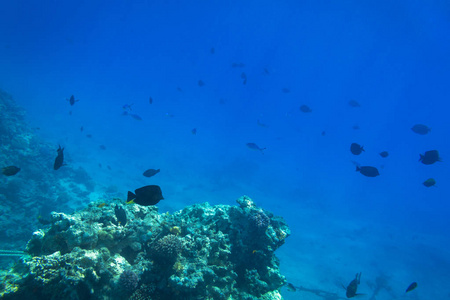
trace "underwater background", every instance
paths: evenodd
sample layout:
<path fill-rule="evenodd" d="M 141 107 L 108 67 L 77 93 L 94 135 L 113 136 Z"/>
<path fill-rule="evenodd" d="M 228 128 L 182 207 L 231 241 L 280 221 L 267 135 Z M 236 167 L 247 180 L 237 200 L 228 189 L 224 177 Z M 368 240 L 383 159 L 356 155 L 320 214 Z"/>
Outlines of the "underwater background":
<path fill-rule="evenodd" d="M 0 4 L 0 89 L 13 97 L 27 126 L 20 126 L 3 116 L 5 129 L 14 128 L 18 131 L 2 133 L 21 138 L 23 142 L 11 143 L 11 138 L 2 138 L 1 168 L 14 164 L 22 169 L 18 174 L 1 178 L 1 248 L 23 250 L 33 231 L 39 227 L 38 218 L 53 211 L 70 213 L 85 207 L 91 202 L 116 197 L 126 198 L 127 192 L 149 184 L 160 185 L 165 199 L 157 205 L 160 212 L 174 212 L 192 204 L 204 203 L 233 205 L 239 196 L 248 195 L 260 206 L 285 219 L 292 233 L 276 254 L 280 260 L 281 272 L 298 291 L 281 290 L 284 299 L 334 299 L 328 293 L 345 297 L 345 288 L 358 272 L 363 272 L 357 292 L 366 294 L 366 299 L 442 299 L 450 297 L 449 178 L 448 160 L 450 156 L 448 116 L 450 65 L 450 5 L 445 1 L 189 1 L 5 1 Z M 441 161 L 428 165 L 419 162 L 420 154 L 438 149 Z M 66 166 L 52 170 L 58 145 L 64 148 Z M 369 177 L 355 171 L 356 166 L 371 166 L 378 168 L 379 176 Z M 410 129 L 417 124 L 423 124 L 432 129 L 424 135 Z M 365 151 L 356 156 L 349 150 L 352 143 L 362 145 Z M 141 174 L 149 168 L 162 170 L 152 178 Z M 418 282 L 417 289 L 404 294 L 410 282 Z M 423 183 L 431 177 L 437 184 L 427 187 Z M 29 189 L 33 181 L 41 181 L 40 188 Z M 390 153 L 386 158 L 379 155 L 382 151 Z M 68 101 L 72 94 L 77 102 Z"/>

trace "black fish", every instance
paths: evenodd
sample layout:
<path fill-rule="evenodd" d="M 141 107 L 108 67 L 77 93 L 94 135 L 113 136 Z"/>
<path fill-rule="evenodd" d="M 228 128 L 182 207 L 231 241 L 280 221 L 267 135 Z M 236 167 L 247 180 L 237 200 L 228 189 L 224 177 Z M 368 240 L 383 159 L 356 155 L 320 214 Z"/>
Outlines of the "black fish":
<path fill-rule="evenodd" d="M 70 105 L 72 106 L 77 102 L 80 100 L 75 100 L 75 99 L 74 95 L 71 95 L 70 99 L 66 100 L 69 101 Z"/>
<path fill-rule="evenodd" d="M 101 145 L 98 147 L 102 150 L 106 150 L 106 146 L 102 145 Z"/>
<path fill-rule="evenodd" d="M 382 151 L 384 152 L 380 152 L 379 155 L 383 158 L 384 158 L 388 157 L 389 153 L 386 151 Z"/>
<path fill-rule="evenodd" d="M 360 283 L 361 273 L 361 272 L 356 274 L 355 279 L 353 279 L 347 287 L 346 290 L 346 294 L 347 298 L 351 298 L 362 294 L 357 294 L 357 288 Z"/>
<path fill-rule="evenodd" d="M 406 293 L 411 291 L 415 289 L 418 285 L 416 282 L 412 282 L 408 287 L 406 290 Z"/>
<path fill-rule="evenodd" d="M 348 102 L 349 106 L 354 107 L 360 107 L 360 104 L 355 100 L 351 100 Z"/>
<path fill-rule="evenodd" d="M 232 63 L 232 67 L 235 68 L 241 68 L 245 67 L 245 64 L 241 62 L 242 63 Z"/>
<path fill-rule="evenodd" d="M 132 118 L 136 120 L 141 121 L 142 119 L 139 115 L 135 114 L 129 114 Z"/>
<path fill-rule="evenodd" d="M 143 174 L 143 176 L 147 177 L 151 177 L 155 175 L 160 172 L 160 169 L 150 169 L 146 170 Z"/>
<path fill-rule="evenodd" d="M 198 86 L 201 87 L 202 87 L 206 84 L 201 80 L 198 81 Z"/>
<path fill-rule="evenodd" d="M 153 101 L 152 97 L 149 97 L 149 104 L 152 104 L 153 102 Z"/>
<path fill-rule="evenodd" d="M 295 292 L 296 291 L 296 287 L 291 283 L 287 283 L 287 290 L 291 292 Z"/>
<path fill-rule="evenodd" d="M 257 144 L 253 143 L 247 143 L 246 145 L 249 149 L 256 150 L 257 150 L 261 151 L 262 155 L 263 153 L 264 155 L 263 150 L 267 149 L 265 148 L 260 148 Z"/>
<path fill-rule="evenodd" d="M 363 148 L 363 146 L 360 146 L 360 145 L 356 143 L 352 143 L 351 146 L 350 151 L 351 149 L 352 154 L 357 155 L 359 155 L 363 152 L 361 151 L 366 151 Z"/>
<path fill-rule="evenodd" d="M 290 93 L 290 89 L 288 88 L 283 88 L 282 91 L 284 93 Z"/>
<path fill-rule="evenodd" d="M 352 126 L 352 129 L 357 130 L 361 129 L 360 128 L 359 125 L 356 124 Z"/>
<path fill-rule="evenodd" d="M 241 77 L 243 80 L 243 81 L 244 86 L 247 82 L 247 77 L 245 72 L 243 72 L 241 73 Z"/>
<path fill-rule="evenodd" d="M 215 54 L 215 49 L 213 46 L 210 50 L 211 55 L 212 54 Z"/>
<path fill-rule="evenodd" d="M 2 174 L 6 176 L 12 176 L 18 173 L 21 169 L 15 166 L 9 166 L 2 168 Z"/>
<path fill-rule="evenodd" d="M 194 127 L 191 131 L 192 134 L 195 135 L 196 135 L 197 131 L 196 127 L 195 129 Z"/>
<path fill-rule="evenodd" d="M 83 132 L 84 129 L 82 125 L 80 128 L 80 132 Z"/>
<path fill-rule="evenodd" d="M 424 164 L 429 165 L 433 164 L 438 161 L 441 161 L 441 159 L 439 156 L 439 152 L 436 150 L 425 151 L 424 155 L 420 154 L 420 156 L 419 161 L 420 161 Z"/>
<path fill-rule="evenodd" d="M 62 165 L 63 167 L 64 159 L 64 153 L 63 155 L 64 148 L 61 148 L 59 144 L 59 148 L 57 150 L 58 155 L 57 156 L 55 159 L 54 166 L 54 170 L 58 170 Z"/>
<path fill-rule="evenodd" d="M 356 169 L 356 171 L 360 172 L 363 175 L 369 177 L 375 177 L 380 175 L 378 169 L 374 167 L 370 166 L 363 166 L 361 167 L 357 166 Z"/>
<path fill-rule="evenodd" d="M 127 199 L 127 203 L 129 204 L 134 203 L 145 206 L 156 205 L 159 201 L 164 199 L 162 195 L 162 192 L 159 186 L 155 185 L 148 185 L 146 186 L 145 186 L 135 190 L 135 193 L 128 191 Z"/>
<path fill-rule="evenodd" d="M 410 129 L 414 132 L 421 135 L 426 135 L 432 129 L 427 126 L 422 124 L 416 124 Z"/>
<path fill-rule="evenodd" d="M 429 187 L 433 186 L 437 183 L 436 182 L 434 178 L 430 178 L 425 181 L 423 183 L 424 186 Z"/>
<path fill-rule="evenodd" d="M 117 220 L 117 225 L 125 226 L 127 222 L 127 218 L 125 209 L 121 206 L 117 205 L 115 207 L 115 213 Z"/>
<path fill-rule="evenodd" d="M 301 107 L 300 105 L 300 111 L 304 112 L 305 113 L 313 112 L 312 111 L 310 107 L 306 105 L 302 105 Z"/>

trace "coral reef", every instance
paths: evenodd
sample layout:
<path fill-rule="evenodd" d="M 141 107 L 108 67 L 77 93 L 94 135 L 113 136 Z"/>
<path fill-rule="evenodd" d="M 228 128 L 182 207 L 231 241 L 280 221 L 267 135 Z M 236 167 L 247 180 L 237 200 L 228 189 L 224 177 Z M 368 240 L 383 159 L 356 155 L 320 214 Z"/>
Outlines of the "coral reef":
<path fill-rule="evenodd" d="M 136 204 L 124 205 L 128 220 L 126 226 L 118 225 L 114 209 L 120 200 L 114 199 L 99 207 L 98 203 L 93 203 L 83 210 L 70 214 L 52 213 L 50 228 L 36 231 L 27 245 L 28 256 L 21 258 L 12 269 L 0 273 L 3 283 L 0 287 L 0 298 L 5 299 L 205 299 L 282 299 L 279 290 L 286 282 L 279 270 L 279 262 L 274 253 L 291 233 L 284 220 L 256 206 L 248 196 L 237 199 L 239 206 L 217 205 L 212 207 L 207 203 L 193 205 L 172 214 L 159 214 L 155 206 L 144 207 Z"/>

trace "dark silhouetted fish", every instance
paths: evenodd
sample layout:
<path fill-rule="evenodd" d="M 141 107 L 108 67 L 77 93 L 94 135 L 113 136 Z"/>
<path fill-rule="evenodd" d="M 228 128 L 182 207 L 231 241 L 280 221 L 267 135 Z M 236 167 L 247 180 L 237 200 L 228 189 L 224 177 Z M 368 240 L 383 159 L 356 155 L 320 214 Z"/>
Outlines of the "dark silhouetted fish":
<path fill-rule="evenodd" d="M 266 68 L 263 69 L 263 70 L 266 75 L 270 74 L 269 70 Z"/>
<path fill-rule="evenodd" d="M 75 100 L 75 99 L 74 95 L 71 95 L 70 99 L 67 99 L 67 102 L 68 100 L 71 106 L 72 106 L 77 102 L 80 100 Z"/>
<path fill-rule="evenodd" d="M 132 118 L 136 120 L 141 121 L 142 119 L 139 115 L 135 114 L 129 114 Z"/>
<path fill-rule="evenodd" d="M 183 92 L 183 90 L 179 87 L 177 87 L 177 91 L 179 92 Z"/>
<path fill-rule="evenodd" d="M 302 105 L 301 107 L 300 105 L 300 111 L 305 112 L 303 113 L 308 113 L 312 112 L 312 111 L 310 107 L 306 105 Z"/>
<path fill-rule="evenodd" d="M 232 63 L 232 67 L 235 68 L 241 68 L 245 67 L 245 64 L 241 62 L 242 63 Z"/>
<path fill-rule="evenodd" d="M 360 166 L 362 167 L 356 166 L 356 171 L 361 173 L 363 175 L 369 177 L 375 177 L 380 175 L 378 169 L 374 167 L 370 166 Z"/>
<path fill-rule="evenodd" d="M 115 207 L 115 213 L 117 221 L 117 225 L 125 226 L 127 223 L 127 218 L 125 209 L 121 206 L 117 205 Z"/>
<path fill-rule="evenodd" d="M 58 153 L 56 158 L 55 159 L 54 166 L 54 170 L 58 170 L 60 167 L 64 165 L 64 153 L 63 155 L 64 148 L 61 148 L 60 144 L 58 150 L 57 148 L 57 153 Z"/>
<path fill-rule="evenodd" d="M 87 139 L 88 138 L 92 138 L 93 137 L 92 134 L 86 134 Z"/>
<path fill-rule="evenodd" d="M 424 186 L 429 187 L 433 186 L 437 183 L 436 182 L 434 178 L 430 178 L 425 181 L 423 183 Z"/>
<path fill-rule="evenodd" d="M 264 123 L 262 123 L 258 118 L 257 123 L 257 125 L 261 127 L 268 127 L 268 125 Z"/>
<path fill-rule="evenodd" d="M 349 106 L 354 107 L 360 107 L 360 104 L 355 100 L 351 100 L 348 102 Z"/>
<path fill-rule="evenodd" d="M 405 293 L 409 292 L 415 289 L 416 287 L 417 289 L 418 284 L 416 282 L 412 282 L 407 288 Z"/>
<path fill-rule="evenodd" d="M 18 173 L 21 169 L 15 166 L 7 166 L 2 168 L 2 174 L 6 176 L 12 176 Z"/>
<path fill-rule="evenodd" d="M 243 80 L 243 81 L 244 86 L 247 82 L 247 76 L 245 72 L 243 72 L 241 73 L 241 77 Z"/>
<path fill-rule="evenodd" d="M 430 130 L 431 132 L 431 128 L 423 124 L 416 124 L 410 129 L 414 132 L 421 135 L 426 135 Z"/>
<path fill-rule="evenodd" d="M 211 55 L 212 54 L 215 54 L 215 49 L 213 46 L 210 50 Z"/>
<path fill-rule="evenodd" d="M 267 149 L 265 148 L 260 148 L 257 144 L 253 143 L 247 143 L 246 145 L 249 149 L 254 150 L 255 150 L 261 151 L 262 155 L 263 153 L 264 155 L 263 150 Z"/>
<path fill-rule="evenodd" d="M 291 292 L 295 292 L 296 291 L 296 287 L 291 283 L 287 283 L 286 286 L 287 286 L 287 290 Z"/>
<path fill-rule="evenodd" d="M 288 88 L 283 88 L 282 91 L 284 93 L 290 93 L 290 89 Z"/>
<path fill-rule="evenodd" d="M 424 155 L 420 154 L 420 156 L 419 161 L 420 161 L 424 164 L 429 165 L 433 164 L 438 161 L 441 161 L 441 159 L 439 156 L 439 152 L 436 150 L 425 151 Z"/>
<path fill-rule="evenodd" d="M 155 175 L 160 172 L 160 169 L 150 169 L 146 170 L 143 174 L 143 176 L 147 177 L 151 177 Z"/>
<path fill-rule="evenodd" d="M 385 158 L 389 156 L 389 153 L 386 151 L 382 151 L 384 152 L 380 152 L 379 155 L 383 158 Z"/>
<path fill-rule="evenodd" d="M 144 206 L 156 205 L 159 201 L 164 199 L 162 195 L 162 192 L 159 186 L 155 185 L 148 185 L 135 190 L 135 193 L 128 191 L 127 202 L 128 204 L 135 203 Z"/>
<path fill-rule="evenodd" d="M 346 294 L 347 298 L 351 298 L 363 294 L 358 294 L 357 292 L 357 288 L 360 283 L 361 273 L 361 272 L 356 274 L 355 279 L 353 279 L 347 287 L 346 290 Z"/>
<path fill-rule="evenodd" d="M 195 135 L 196 135 L 197 131 L 196 127 L 195 129 L 194 127 L 191 131 L 192 134 Z"/>
<path fill-rule="evenodd" d="M 361 129 L 360 128 L 359 125 L 356 124 L 352 126 L 352 129 L 357 130 Z"/>
<path fill-rule="evenodd" d="M 133 103 L 131 104 L 124 104 L 122 107 L 125 112 L 132 111 L 132 106 L 135 104 Z M 127 114 L 125 113 L 124 113 L 125 115 Z"/>
<path fill-rule="evenodd" d="M 198 85 L 199 87 L 203 87 L 205 84 L 202 80 L 198 80 Z"/>
<path fill-rule="evenodd" d="M 83 132 L 84 128 L 82 125 L 80 128 L 80 132 Z"/>
<path fill-rule="evenodd" d="M 360 146 L 360 145 L 356 143 L 352 143 L 350 149 L 352 154 L 357 155 L 359 155 L 363 152 L 361 151 L 366 151 L 363 148 L 363 146 Z"/>
<path fill-rule="evenodd" d="M 153 101 L 152 97 L 149 97 L 149 104 L 152 104 L 153 102 Z"/>
<path fill-rule="evenodd" d="M 106 146 L 102 145 L 101 145 L 98 147 L 102 150 L 106 150 Z"/>

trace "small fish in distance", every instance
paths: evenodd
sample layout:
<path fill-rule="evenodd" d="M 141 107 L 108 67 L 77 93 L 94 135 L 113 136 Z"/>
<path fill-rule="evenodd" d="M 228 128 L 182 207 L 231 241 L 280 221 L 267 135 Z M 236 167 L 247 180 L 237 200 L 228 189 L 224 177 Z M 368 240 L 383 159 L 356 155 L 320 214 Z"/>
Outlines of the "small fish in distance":
<path fill-rule="evenodd" d="M 282 92 L 285 93 L 290 93 L 290 89 L 288 88 L 282 88 Z"/>
<path fill-rule="evenodd" d="M 72 106 L 77 102 L 80 100 L 75 100 L 75 99 L 74 95 L 70 95 L 72 96 L 68 99 L 66 100 L 69 101 L 70 105 Z"/>
<path fill-rule="evenodd" d="M 141 121 L 142 119 L 139 115 L 135 114 L 129 114 L 132 118 L 136 120 Z"/>
<path fill-rule="evenodd" d="M 291 283 L 287 283 L 286 286 L 288 291 L 293 292 L 297 291 L 296 290 L 296 287 Z"/>
<path fill-rule="evenodd" d="M 202 80 L 198 80 L 198 85 L 199 87 L 203 87 L 205 84 Z"/>
<path fill-rule="evenodd" d="M 131 204 L 135 203 L 144 206 L 156 205 L 159 201 L 164 199 L 162 195 L 162 192 L 160 187 L 156 185 L 148 185 L 146 186 L 145 186 L 135 190 L 135 194 L 128 190 L 127 200 L 127 204 Z"/>
<path fill-rule="evenodd" d="M 149 97 L 149 104 L 152 104 L 153 102 L 153 101 L 152 97 Z"/>
<path fill-rule="evenodd" d="M 357 292 L 357 288 L 360 283 L 361 273 L 361 272 L 356 274 L 355 279 L 353 279 L 347 287 L 348 288 L 343 287 L 346 289 L 346 294 L 347 298 L 351 298 L 363 294 L 358 294 Z"/>
<path fill-rule="evenodd" d="M 194 127 L 191 131 L 192 134 L 195 135 L 196 135 L 197 131 L 196 127 L 195 129 Z"/>
<path fill-rule="evenodd" d="M 420 160 L 423 164 L 428 165 L 434 164 L 436 162 L 441 161 L 441 159 L 439 156 L 439 152 L 436 150 L 429 150 L 431 151 L 427 151 L 423 154 L 424 155 L 420 154 L 419 162 Z"/>
<path fill-rule="evenodd" d="M 429 127 L 423 124 L 416 124 L 410 129 L 414 132 L 421 135 L 425 135 L 432 130 Z"/>
<path fill-rule="evenodd" d="M 308 113 L 312 112 L 311 108 L 309 106 L 305 105 L 301 105 L 300 107 L 300 111 L 305 112 L 303 113 Z"/>
<path fill-rule="evenodd" d="M 210 50 L 211 55 L 212 54 L 215 54 L 215 49 L 213 46 Z"/>
<path fill-rule="evenodd" d="M 384 152 L 380 152 L 379 155 L 383 158 L 385 158 L 389 156 L 389 153 L 386 151 L 382 151 Z"/>
<path fill-rule="evenodd" d="M 127 223 L 127 218 L 125 209 L 121 206 L 117 205 L 115 207 L 115 214 L 117 221 L 116 225 L 119 226 L 125 226 Z"/>
<path fill-rule="evenodd" d="M 360 104 L 355 100 L 351 100 L 348 102 L 349 106 L 356 108 L 356 107 L 360 107 Z"/>
<path fill-rule="evenodd" d="M 143 176 L 147 177 L 151 177 L 155 175 L 160 172 L 160 169 L 150 169 L 146 170 L 143 174 Z"/>
<path fill-rule="evenodd" d="M 436 182 L 434 178 L 430 178 L 425 181 L 423 183 L 424 186 L 429 187 L 433 186 L 437 183 Z"/>
<path fill-rule="evenodd" d="M 356 166 L 356 171 L 359 172 L 363 175 L 367 177 L 375 177 L 380 175 L 378 169 L 374 167 L 370 166 L 360 166 L 362 167 Z"/>
<path fill-rule="evenodd" d="M 2 168 L 2 174 L 6 176 L 12 176 L 18 173 L 21 169 L 15 166 L 7 166 Z"/>
<path fill-rule="evenodd" d="M 254 150 L 262 151 L 260 152 L 263 154 L 264 154 L 263 150 L 267 149 L 266 148 L 262 148 L 257 145 L 258 144 L 252 143 L 247 143 L 246 145 L 249 149 Z"/>
<path fill-rule="evenodd" d="M 60 144 L 58 150 L 57 148 L 57 153 L 58 153 L 56 158 L 55 159 L 54 166 L 54 170 L 58 170 L 60 167 L 64 165 L 64 153 L 63 155 L 64 148 L 61 148 Z"/>
<path fill-rule="evenodd" d="M 363 152 L 361 151 L 365 151 L 363 147 L 356 143 L 352 143 L 350 149 L 351 153 L 355 155 L 359 155 Z"/>
<path fill-rule="evenodd" d="M 122 107 L 125 112 L 133 110 L 132 109 L 132 105 L 133 107 L 134 103 L 130 104 L 124 104 Z"/>
<path fill-rule="evenodd" d="M 416 287 L 417 289 L 418 284 L 416 282 L 412 282 L 407 288 L 405 292 L 406 293 L 407 293 L 415 289 Z"/>

